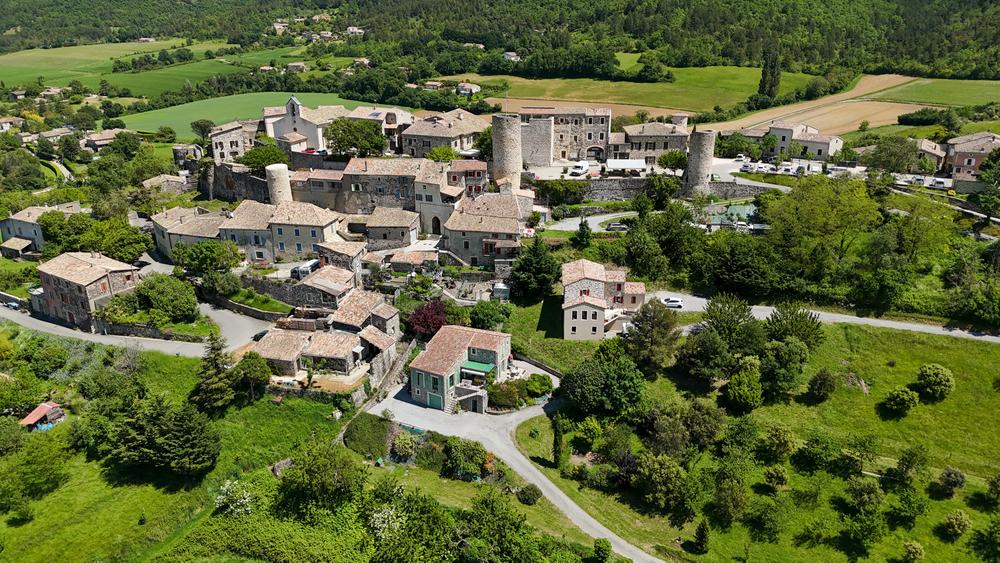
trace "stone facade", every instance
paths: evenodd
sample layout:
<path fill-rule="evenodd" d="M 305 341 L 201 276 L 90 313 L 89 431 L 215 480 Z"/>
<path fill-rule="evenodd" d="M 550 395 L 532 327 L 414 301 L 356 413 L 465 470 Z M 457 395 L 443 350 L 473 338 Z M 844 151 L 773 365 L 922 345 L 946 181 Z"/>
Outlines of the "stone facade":
<path fill-rule="evenodd" d="M 264 202 L 269 200 L 269 191 L 265 178 L 253 176 L 249 168 L 238 164 L 223 164 L 208 168 L 206 173 L 201 175 L 199 182 L 199 191 L 210 199 L 220 199 L 226 201 L 236 201 L 246 199 Z"/>
<path fill-rule="evenodd" d="M 209 136 L 210 145 L 212 148 L 213 156 L 216 166 L 225 162 L 234 162 L 241 157 L 254 146 L 256 129 L 255 123 L 236 121 L 213 128 Z"/>
<path fill-rule="evenodd" d="M 688 159 L 688 165 L 685 171 L 683 186 L 686 193 L 694 195 L 702 195 L 708 193 L 712 170 L 716 133 L 711 130 L 693 131 L 690 138 L 690 149 Z"/>
<path fill-rule="evenodd" d="M 588 159 L 605 160 L 611 131 L 611 110 L 607 108 L 533 107 L 524 107 L 519 112 L 523 123 L 530 123 L 531 120 L 541 118 L 553 118 L 553 135 L 552 156 L 553 160 L 571 161 Z"/>
<path fill-rule="evenodd" d="M 532 166 L 551 166 L 553 161 L 554 132 L 555 128 L 553 117 L 546 118 L 533 118 L 522 124 L 521 135 L 522 163 Z"/>
<path fill-rule="evenodd" d="M 647 165 L 655 164 L 658 158 L 668 150 L 678 150 L 686 153 L 688 142 L 688 132 L 686 128 L 678 125 L 669 123 L 652 122 L 626 126 L 623 133 L 616 133 L 611 135 L 612 143 L 609 149 L 610 158 L 644 160 Z"/>
<path fill-rule="evenodd" d="M 42 292 L 32 298 L 32 306 L 39 313 L 87 331 L 94 330 L 94 313 L 114 295 L 133 290 L 139 281 L 138 269 L 130 265 L 115 261 L 102 255 L 83 252 L 72 252 L 63 254 L 39 266 L 39 275 Z"/>

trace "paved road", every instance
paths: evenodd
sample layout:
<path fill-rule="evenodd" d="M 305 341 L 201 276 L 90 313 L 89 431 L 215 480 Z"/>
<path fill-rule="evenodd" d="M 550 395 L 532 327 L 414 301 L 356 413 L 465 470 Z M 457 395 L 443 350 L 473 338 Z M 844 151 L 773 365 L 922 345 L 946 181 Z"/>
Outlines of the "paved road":
<path fill-rule="evenodd" d="M 528 419 L 545 413 L 543 406 L 537 405 L 506 415 L 492 416 L 466 412 L 450 415 L 412 403 L 406 390 L 398 387 L 388 398 L 370 407 L 369 412 L 380 413 L 387 409 L 394 413 L 396 421 L 416 427 L 441 433 L 478 441 L 500 458 L 527 481 L 539 487 L 547 499 L 551 502 L 584 532 L 595 538 L 607 538 L 616 552 L 637 562 L 655 562 L 659 560 L 624 540 L 609 530 L 576 504 L 556 486 L 526 457 L 517 448 L 514 441 L 514 433 L 518 425 Z"/>
<path fill-rule="evenodd" d="M 599 224 L 605 221 L 627 217 L 636 215 L 636 212 L 628 211 L 630 212 L 621 212 L 591 215 L 586 218 L 587 222 L 590 226 L 592 231 L 597 232 L 602 232 L 606 229 Z M 557 230 L 574 231 L 578 228 L 580 221 L 580 217 L 571 217 L 559 221 L 550 225 L 546 226 L 546 229 Z"/>
<path fill-rule="evenodd" d="M 972 339 L 1000 344 L 1000 335 L 986 333 L 978 331 L 947 327 L 937 325 L 877 318 L 873 317 L 861 317 L 854 315 L 819 311 L 815 311 L 820 321 L 827 323 L 840 323 L 871 326 L 922 333 Z M 668 296 L 681 297 L 684 301 L 684 306 L 678 310 L 695 312 L 704 310 L 708 300 L 703 298 L 674 291 L 659 291 L 651 294 L 647 299 L 657 299 Z M 761 319 L 768 317 L 775 309 L 769 306 L 753 306 L 752 310 L 755 317 Z"/>

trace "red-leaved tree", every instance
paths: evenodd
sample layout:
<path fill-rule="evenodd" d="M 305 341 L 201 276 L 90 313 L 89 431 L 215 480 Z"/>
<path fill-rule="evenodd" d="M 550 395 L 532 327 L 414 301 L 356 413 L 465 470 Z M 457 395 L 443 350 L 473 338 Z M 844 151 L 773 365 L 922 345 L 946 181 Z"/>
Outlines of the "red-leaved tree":
<path fill-rule="evenodd" d="M 446 312 L 444 303 L 438 299 L 434 299 L 416 308 L 410 315 L 407 320 L 408 325 L 412 331 L 423 339 L 428 339 L 439 330 L 442 326 L 446 324 Z"/>

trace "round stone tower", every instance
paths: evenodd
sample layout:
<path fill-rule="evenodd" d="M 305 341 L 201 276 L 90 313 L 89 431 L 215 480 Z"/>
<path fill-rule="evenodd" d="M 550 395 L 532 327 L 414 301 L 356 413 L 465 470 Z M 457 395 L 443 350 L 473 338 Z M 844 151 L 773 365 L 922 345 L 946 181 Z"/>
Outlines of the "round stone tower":
<path fill-rule="evenodd" d="M 516 114 L 501 113 L 493 115 L 492 120 L 493 169 L 494 180 L 499 183 L 506 178 L 512 189 L 519 189 L 522 169 L 521 124 L 520 117 Z"/>
<path fill-rule="evenodd" d="M 270 203 L 277 205 L 283 202 L 288 202 L 292 201 L 292 196 L 288 166 L 285 164 L 278 163 L 269 165 L 265 168 L 266 178 L 270 199 Z"/>
<path fill-rule="evenodd" d="M 713 130 L 695 131 L 691 133 L 689 144 L 688 164 L 684 174 L 684 192 L 691 195 L 703 195 L 709 193 L 716 134 Z"/>

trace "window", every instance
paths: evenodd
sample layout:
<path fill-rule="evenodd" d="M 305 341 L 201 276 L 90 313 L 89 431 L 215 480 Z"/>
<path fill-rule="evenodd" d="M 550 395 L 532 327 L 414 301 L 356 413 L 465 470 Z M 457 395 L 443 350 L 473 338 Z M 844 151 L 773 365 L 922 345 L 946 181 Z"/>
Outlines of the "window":
<path fill-rule="evenodd" d="M 465 240 L 467 241 L 463 241 L 463 247 L 466 251 L 467 250 L 470 248 L 469 241 Z"/>
<path fill-rule="evenodd" d="M 622 291 L 623 287 L 623 284 L 619 283 L 617 283 L 616 286 L 616 290 L 618 291 Z"/>
<path fill-rule="evenodd" d="M 593 124 L 593 118 L 591 117 L 592 118 L 588 118 L 588 121 L 587 119 L 588 124 Z"/>
<path fill-rule="evenodd" d="M 285 250 L 285 246 L 284 242 L 279 242 L 278 248 L 280 252 L 284 252 Z"/>
<path fill-rule="evenodd" d="M 455 376 L 456 375 L 452 374 L 451 375 L 449 378 L 449 386 L 454 386 L 455 384 Z"/>
<path fill-rule="evenodd" d="M 312 229 L 311 228 L 310 233 L 311 238 L 317 238 L 317 231 L 316 229 Z"/>
<path fill-rule="evenodd" d="M 439 378 L 434 376 L 431 376 L 431 381 L 432 385 L 431 386 L 433 391 L 439 391 Z"/>
<path fill-rule="evenodd" d="M 571 334 L 576 334 L 577 330 L 577 328 L 574 324 L 572 327 L 571 325 Z"/>
<path fill-rule="evenodd" d="M 786 136 L 784 135 L 781 136 L 781 141 L 784 142 L 786 141 Z"/>
<path fill-rule="evenodd" d="M 255 251 L 255 258 L 259 260 L 263 260 L 264 258 L 264 253 L 261 251 Z"/>
<path fill-rule="evenodd" d="M 603 141 L 605 139 L 605 135 L 602 131 L 600 134 L 599 132 L 599 139 Z M 655 143 L 654 144 L 655 146 Z"/>
<path fill-rule="evenodd" d="M 302 252 L 302 247 L 301 243 L 297 243 L 295 244 L 296 250 L 296 252 Z"/>
<path fill-rule="evenodd" d="M 294 236 L 299 237 L 300 235 L 300 229 L 298 228 L 294 228 Z"/>
<path fill-rule="evenodd" d="M 590 295 L 590 290 L 588 289 L 583 289 L 579 290 L 579 295 L 582 296 L 586 295 Z"/>
<path fill-rule="evenodd" d="M 230 234 L 230 239 L 232 242 L 236 242 L 236 235 L 234 234 Z"/>
<path fill-rule="evenodd" d="M 426 202 L 433 202 L 433 197 L 431 194 L 427 194 L 424 198 Z"/>
<path fill-rule="evenodd" d="M 277 234 L 280 236 L 284 235 L 283 234 L 283 228 L 281 227 L 277 227 Z"/>
<path fill-rule="evenodd" d="M 256 235 L 253 235 L 253 244 L 258 246 L 261 245 L 261 240 L 259 236 L 259 235 L 254 234 Z"/>
<path fill-rule="evenodd" d="M 383 233 L 382 235 L 382 239 L 385 240 L 387 239 L 387 233 Z"/>
<path fill-rule="evenodd" d="M 571 315 L 572 320 L 577 320 L 578 316 L 578 312 L 577 311 L 573 311 Z"/>
<path fill-rule="evenodd" d="M 458 181 L 458 177 L 456 175 L 452 175 L 452 182 L 456 182 Z"/>
<path fill-rule="evenodd" d="M 631 296 L 631 302 L 632 304 L 636 304 L 637 302 L 637 297 L 635 296 Z"/>
<path fill-rule="evenodd" d="M 597 320 L 598 316 L 598 315 L 597 311 L 593 311 L 591 315 L 591 319 L 593 320 Z"/>
<path fill-rule="evenodd" d="M 823 149 L 819 148 L 821 149 L 817 149 L 817 156 L 821 156 L 823 153 Z"/>
<path fill-rule="evenodd" d="M 596 326 L 592 326 L 591 328 L 591 332 L 592 334 L 596 334 L 597 332 L 597 328 Z"/>
<path fill-rule="evenodd" d="M 423 201 L 423 196 L 420 194 L 416 194 L 415 196 L 415 200 L 418 201 Z"/>
<path fill-rule="evenodd" d="M 601 117 L 600 120 L 600 124 L 605 124 L 605 119 L 606 119 L 605 117 Z"/>
<path fill-rule="evenodd" d="M 587 140 L 589 141 L 593 139 L 593 134 L 590 132 L 588 132 L 587 135 Z"/>
<path fill-rule="evenodd" d="M 972 158 L 967 158 L 965 161 L 965 165 L 970 166 L 974 166 L 974 159 Z"/>

